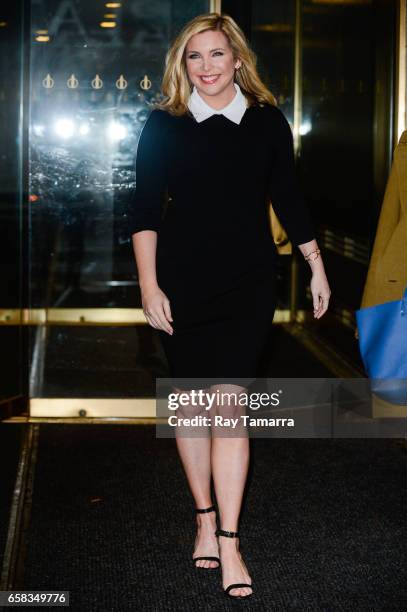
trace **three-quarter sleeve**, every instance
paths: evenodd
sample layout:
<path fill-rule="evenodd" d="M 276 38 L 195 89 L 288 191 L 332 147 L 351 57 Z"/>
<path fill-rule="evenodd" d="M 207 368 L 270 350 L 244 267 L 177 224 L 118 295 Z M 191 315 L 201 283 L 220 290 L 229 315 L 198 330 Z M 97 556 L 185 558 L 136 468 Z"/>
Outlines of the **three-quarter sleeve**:
<path fill-rule="evenodd" d="M 290 240 L 295 246 L 312 241 L 315 237 L 314 226 L 307 206 L 298 185 L 295 165 L 293 141 L 293 135 L 289 124 L 284 114 L 279 108 L 274 106 L 272 110 L 272 127 L 271 140 L 273 144 L 273 160 L 269 188 L 269 194 L 274 211 L 285 229 Z"/>
<path fill-rule="evenodd" d="M 145 230 L 153 230 L 158 232 L 160 227 L 167 184 L 167 170 L 165 141 L 164 118 L 165 111 L 153 109 L 147 119 L 139 138 L 136 156 L 136 186 L 129 199 L 127 215 L 129 235 Z"/>

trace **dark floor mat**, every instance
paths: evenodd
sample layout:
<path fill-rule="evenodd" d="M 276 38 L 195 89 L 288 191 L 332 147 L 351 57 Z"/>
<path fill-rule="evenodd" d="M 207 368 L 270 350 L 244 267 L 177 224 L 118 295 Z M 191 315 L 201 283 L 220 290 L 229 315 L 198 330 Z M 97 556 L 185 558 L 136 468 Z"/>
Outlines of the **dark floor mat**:
<path fill-rule="evenodd" d="M 83 426 L 42 424 L 40 431 L 29 544 L 24 589 L 70 589 L 72 610 L 98 611 L 149 610 L 183 612 L 210 610 L 218 612 L 237 609 L 269 611 L 305 610 L 344 611 L 406 610 L 407 601 L 407 531 L 406 508 L 407 456 L 396 440 L 253 439 L 251 464 L 246 497 L 241 518 L 241 549 L 253 579 L 255 594 L 247 601 L 230 601 L 222 594 L 219 571 L 207 572 L 194 569 L 191 560 L 195 528 L 194 506 L 177 453 L 174 439 L 156 439 L 154 426 Z"/>
<path fill-rule="evenodd" d="M 11 506 L 16 479 L 20 452 L 22 431 L 23 425 L 18 424 L 0 423 L 0 526 L 0 559 L 3 561 L 5 546 L 9 524 Z"/>

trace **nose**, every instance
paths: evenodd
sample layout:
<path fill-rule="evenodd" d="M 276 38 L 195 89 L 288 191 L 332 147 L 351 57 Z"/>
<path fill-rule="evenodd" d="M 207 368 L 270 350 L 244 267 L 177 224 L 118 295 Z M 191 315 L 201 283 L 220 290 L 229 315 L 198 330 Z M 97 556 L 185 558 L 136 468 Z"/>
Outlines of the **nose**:
<path fill-rule="evenodd" d="M 209 73 L 209 71 L 211 67 L 211 59 L 210 57 L 208 58 L 203 58 L 202 65 L 202 70 Z"/>

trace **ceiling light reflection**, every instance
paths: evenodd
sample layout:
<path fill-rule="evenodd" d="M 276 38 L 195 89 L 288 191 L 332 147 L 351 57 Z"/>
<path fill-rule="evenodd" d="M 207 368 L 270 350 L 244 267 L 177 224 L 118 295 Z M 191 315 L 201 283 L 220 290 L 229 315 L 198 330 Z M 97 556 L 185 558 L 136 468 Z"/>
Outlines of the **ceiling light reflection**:
<path fill-rule="evenodd" d="M 300 135 L 305 135 L 311 131 L 312 129 L 312 125 L 310 121 L 309 120 L 305 120 L 301 123 L 299 131 Z"/>
<path fill-rule="evenodd" d="M 74 124 L 72 120 L 66 119 L 60 119 L 55 123 L 54 127 L 55 131 L 61 138 L 68 139 L 72 137 L 74 130 Z"/>
<path fill-rule="evenodd" d="M 124 139 L 127 135 L 127 131 L 126 127 L 122 124 L 115 121 L 112 121 L 108 127 L 108 135 L 110 139 L 114 141 L 118 141 Z"/>

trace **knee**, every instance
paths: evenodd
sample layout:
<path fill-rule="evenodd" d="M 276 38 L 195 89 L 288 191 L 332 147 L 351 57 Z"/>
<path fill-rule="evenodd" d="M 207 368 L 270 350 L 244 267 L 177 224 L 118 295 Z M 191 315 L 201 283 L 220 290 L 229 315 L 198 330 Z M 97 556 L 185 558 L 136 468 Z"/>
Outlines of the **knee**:
<path fill-rule="evenodd" d="M 219 386 L 216 391 L 216 400 L 214 404 L 215 413 L 225 418 L 238 418 L 244 414 L 245 414 L 246 404 L 246 396 L 247 388 L 232 385 L 228 385 L 227 388 L 223 387 L 222 390 Z"/>
<path fill-rule="evenodd" d="M 185 390 L 178 388 L 174 387 L 174 391 L 179 394 L 182 394 L 183 400 L 181 404 L 180 401 L 176 412 L 178 417 L 190 418 L 208 413 L 207 407 L 207 403 L 205 400 L 205 395 L 194 394 L 192 390 Z M 205 388 L 204 392 L 208 391 Z"/>

